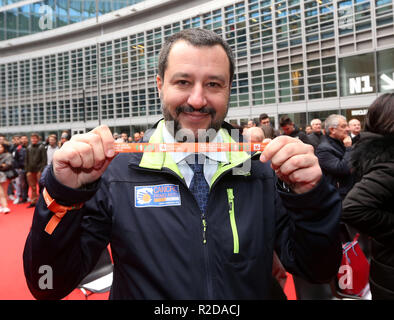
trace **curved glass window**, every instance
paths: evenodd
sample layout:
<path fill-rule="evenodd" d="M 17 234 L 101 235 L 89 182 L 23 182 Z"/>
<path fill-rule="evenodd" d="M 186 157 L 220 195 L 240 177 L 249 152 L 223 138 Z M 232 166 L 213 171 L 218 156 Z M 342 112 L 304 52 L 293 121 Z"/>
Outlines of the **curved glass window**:
<path fill-rule="evenodd" d="M 19 37 L 37 33 L 69 25 L 75 23 L 94 18 L 125 7 L 144 1 L 145 0 L 102 0 L 98 1 L 94 0 L 49 0 L 39 1 L 32 3 L 26 3 L 26 1 L 20 1 L 0 0 L 0 7 L 9 4 L 21 2 L 19 6 L 17 5 L 7 10 L 0 12 L 0 41 Z"/>

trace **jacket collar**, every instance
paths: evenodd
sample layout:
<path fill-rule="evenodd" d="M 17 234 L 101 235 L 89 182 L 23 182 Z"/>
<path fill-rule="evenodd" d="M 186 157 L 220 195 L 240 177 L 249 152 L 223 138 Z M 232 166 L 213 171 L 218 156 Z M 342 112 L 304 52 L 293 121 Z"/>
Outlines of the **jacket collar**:
<path fill-rule="evenodd" d="M 342 141 L 339 140 L 328 135 L 326 135 L 327 138 L 330 144 L 331 144 L 338 147 L 343 150 L 346 150 L 346 148 Z"/>
<path fill-rule="evenodd" d="M 141 168 L 159 170 L 168 169 L 177 174 L 181 178 L 183 178 L 175 162 L 169 154 L 164 152 L 147 152 L 143 153 L 132 153 L 129 161 L 129 165 L 136 165 Z M 231 151 L 227 153 L 227 157 L 228 163 L 220 163 L 218 169 L 213 178 L 213 181 L 224 172 L 242 164 L 243 163 L 257 153 L 249 154 L 246 152 L 237 152 Z M 157 143 L 163 143 L 163 131 L 164 121 L 162 118 L 153 126 L 151 130 L 148 130 L 145 134 L 142 142 Z M 229 123 L 224 122 L 222 126 L 221 131 L 224 142 L 232 143 L 237 142 L 242 142 L 242 135 L 231 136 L 231 129 L 235 129 Z M 249 171 L 244 173 L 249 174 Z"/>

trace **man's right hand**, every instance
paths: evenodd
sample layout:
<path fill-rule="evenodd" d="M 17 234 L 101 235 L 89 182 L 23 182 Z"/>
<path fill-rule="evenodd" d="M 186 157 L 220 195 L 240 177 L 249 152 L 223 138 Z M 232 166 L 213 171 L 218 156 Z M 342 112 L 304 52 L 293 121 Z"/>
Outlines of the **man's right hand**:
<path fill-rule="evenodd" d="M 106 125 L 102 125 L 85 134 L 79 134 L 72 136 L 71 140 L 66 142 L 61 148 L 54 153 L 53 158 L 53 171 L 57 180 L 63 184 L 71 188 L 78 188 L 84 185 L 95 181 L 99 179 L 115 156 L 114 145 L 114 140 L 111 132 Z"/>
<path fill-rule="evenodd" d="M 350 136 L 346 136 L 343 141 L 345 147 L 351 147 L 352 145 L 352 140 Z"/>

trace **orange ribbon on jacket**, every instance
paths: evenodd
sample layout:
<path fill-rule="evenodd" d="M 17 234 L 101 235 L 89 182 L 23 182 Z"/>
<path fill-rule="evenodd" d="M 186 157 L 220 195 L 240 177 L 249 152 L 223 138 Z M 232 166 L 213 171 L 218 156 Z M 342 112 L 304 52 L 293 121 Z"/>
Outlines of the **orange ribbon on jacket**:
<path fill-rule="evenodd" d="M 80 209 L 83 205 L 85 203 L 82 203 L 70 206 L 64 206 L 57 203 L 49 194 L 46 189 L 47 188 L 44 188 L 43 193 L 43 197 L 49 210 L 54 213 L 54 214 L 49 221 L 46 226 L 45 231 L 49 234 L 51 235 L 64 216 L 68 211 L 73 210 Z"/>

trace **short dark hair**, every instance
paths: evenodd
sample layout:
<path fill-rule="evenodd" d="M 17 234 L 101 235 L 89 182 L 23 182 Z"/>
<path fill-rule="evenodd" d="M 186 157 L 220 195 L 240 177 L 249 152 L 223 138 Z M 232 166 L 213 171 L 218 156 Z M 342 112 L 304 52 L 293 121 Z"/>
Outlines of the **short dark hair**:
<path fill-rule="evenodd" d="M 285 115 L 281 117 L 280 120 L 279 125 L 280 123 L 280 127 L 284 127 L 284 126 L 293 124 L 293 122 L 288 115 Z"/>
<path fill-rule="evenodd" d="M 58 138 L 56 134 L 51 134 L 47 137 L 50 138 L 51 137 L 56 139 L 57 142 Z"/>
<path fill-rule="evenodd" d="M 263 119 L 269 118 L 269 117 L 266 113 L 261 113 L 263 114 L 260 114 L 259 119 L 260 123 Z"/>
<path fill-rule="evenodd" d="M 209 30 L 203 29 L 186 29 L 172 35 L 168 38 L 166 40 L 162 47 L 159 57 L 158 66 L 158 73 L 161 78 L 164 79 L 164 74 L 167 67 L 168 61 L 168 56 L 172 47 L 174 43 L 178 41 L 183 40 L 187 42 L 196 47 L 200 47 L 207 46 L 212 47 L 216 45 L 220 45 L 226 53 L 229 60 L 230 70 L 230 85 L 233 79 L 234 71 L 234 58 L 231 47 L 229 45 L 221 36 L 214 32 Z"/>
<path fill-rule="evenodd" d="M 394 93 L 386 93 L 377 98 L 370 106 L 368 109 L 368 112 L 366 116 L 365 127 L 365 131 L 367 131 L 384 135 L 394 135 Z"/>

